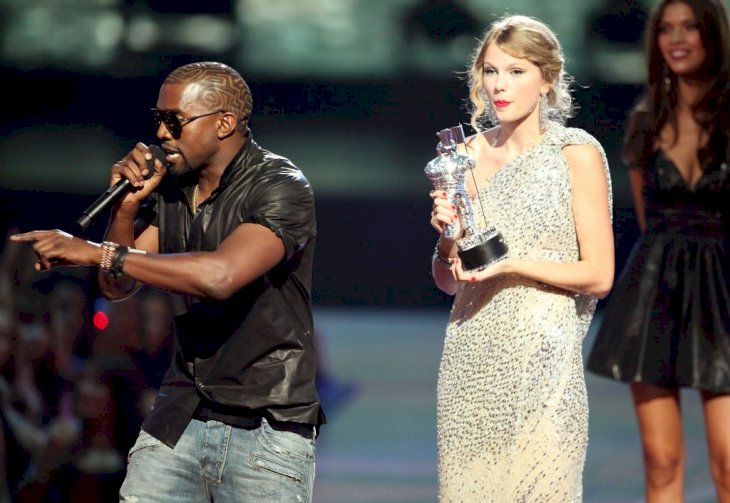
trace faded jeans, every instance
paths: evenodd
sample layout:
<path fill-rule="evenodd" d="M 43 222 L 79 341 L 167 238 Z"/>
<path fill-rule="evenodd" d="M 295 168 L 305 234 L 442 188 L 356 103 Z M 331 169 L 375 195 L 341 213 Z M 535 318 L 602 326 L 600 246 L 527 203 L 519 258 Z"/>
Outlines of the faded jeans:
<path fill-rule="evenodd" d="M 120 491 L 120 503 L 167 503 L 172 501 L 182 503 L 278 503 L 311 502 L 315 467 L 314 457 L 315 440 L 307 439 L 294 432 L 274 430 L 264 419 L 260 427 L 252 429 L 233 427 L 214 420 L 203 421 L 192 419 L 173 450 L 142 430 L 128 456 L 127 474 Z"/>

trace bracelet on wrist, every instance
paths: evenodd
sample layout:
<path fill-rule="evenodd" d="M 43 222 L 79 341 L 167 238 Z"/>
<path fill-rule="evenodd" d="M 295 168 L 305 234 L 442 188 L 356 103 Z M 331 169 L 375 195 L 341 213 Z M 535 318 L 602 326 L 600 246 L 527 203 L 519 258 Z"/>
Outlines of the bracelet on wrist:
<path fill-rule="evenodd" d="M 450 269 L 453 264 L 455 259 L 450 258 L 443 255 L 440 251 L 439 247 L 437 242 L 434 251 L 433 258 L 442 266 Z"/>
<path fill-rule="evenodd" d="M 101 245 L 101 253 L 102 251 L 99 267 L 103 272 L 109 272 L 112 266 L 112 261 L 114 257 L 116 250 L 120 246 L 116 243 L 108 241 L 104 241 Z"/>
<path fill-rule="evenodd" d="M 109 270 L 109 274 L 111 278 L 116 279 L 123 275 L 123 267 L 126 256 L 130 248 L 126 246 L 117 246 L 117 247 L 113 255 L 111 266 Z"/>

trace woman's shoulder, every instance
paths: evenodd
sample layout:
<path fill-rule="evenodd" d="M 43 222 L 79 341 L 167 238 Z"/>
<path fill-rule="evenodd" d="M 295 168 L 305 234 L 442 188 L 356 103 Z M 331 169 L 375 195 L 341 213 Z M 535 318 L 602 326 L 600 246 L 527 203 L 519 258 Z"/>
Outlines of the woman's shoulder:
<path fill-rule="evenodd" d="M 561 151 L 562 156 L 570 167 L 582 167 L 594 165 L 601 166 L 610 179 L 608 165 L 608 161 L 605 150 L 597 138 L 587 131 L 583 129 L 575 127 L 568 127 L 555 124 L 556 128 L 552 130 L 552 137 L 554 142 Z"/>

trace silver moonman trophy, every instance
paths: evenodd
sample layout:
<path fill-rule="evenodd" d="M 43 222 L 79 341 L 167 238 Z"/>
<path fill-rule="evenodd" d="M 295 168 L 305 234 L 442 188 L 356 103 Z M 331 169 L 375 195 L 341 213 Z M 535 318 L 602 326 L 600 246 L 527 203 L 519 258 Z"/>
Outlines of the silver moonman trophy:
<path fill-rule="evenodd" d="M 475 223 L 472 202 L 469 196 L 466 184 L 466 174 L 476 166 L 472 157 L 457 152 L 457 146 L 464 143 L 465 139 L 462 125 L 438 131 L 437 136 L 440 140 L 436 148 L 438 156 L 429 162 L 425 169 L 425 174 L 432 182 L 435 190 L 446 192 L 452 204 L 456 206 L 465 235 L 456 241 L 458 255 L 466 272 L 483 269 L 505 257 L 508 249 L 501 234 L 493 226 L 488 226 L 484 229 L 479 229 Z M 449 239 L 456 239 L 455 224 L 446 224 L 444 228 L 443 237 Z"/>

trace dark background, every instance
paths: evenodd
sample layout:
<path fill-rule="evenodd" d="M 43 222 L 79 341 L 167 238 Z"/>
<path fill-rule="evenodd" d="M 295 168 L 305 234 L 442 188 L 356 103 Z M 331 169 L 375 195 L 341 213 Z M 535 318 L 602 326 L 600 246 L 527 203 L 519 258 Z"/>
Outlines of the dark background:
<path fill-rule="evenodd" d="M 320 376 L 318 385 L 329 421 L 318 442 L 315 502 L 433 502 L 436 493 L 435 388 L 443 334 L 451 299 L 434 288 L 429 261 L 437 236 L 429 224 L 430 186 L 423 169 L 435 155 L 436 131 L 467 121 L 464 73 L 477 40 L 489 23 L 507 12 L 536 16 L 553 27 L 565 50 L 567 70 L 575 77 L 574 96 L 579 111 L 568 125 L 584 128 L 598 139 L 606 150 L 612 175 L 618 273 L 637 235 L 626 170 L 618 155 L 626 115 L 640 92 L 644 71 L 641 38 L 651 1 L 627 0 L 283 0 L 208 0 L 204 2 L 117 0 L 0 0 L 0 79 L 4 99 L 0 108 L 0 234 L 44 228 L 73 229 L 79 215 L 108 186 L 109 170 L 137 141 L 154 142 L 149 110 L 167 73 L 181 64 L 203 60 L 220 60 L 240 70 L 254 95 L 253 135 L 262 146 L 289 158 L 302 169 L 316 190 L 318 234 L 313 285 Z M 88 363 L 107 362 L 102 375 L 120 379 L 108 401 L 78 400 L 103 408 L 122 433 L 109 438 L 123 461 L 142 420 L 131 413 L 146 395 L 117 374 L 141 368 L 127 365 L 131 349 L 139 359 L 146 298 L 138 294 L 128 301 L 110 304 L 98 298 L 93 271 L 75 267 L 44 275 L 24 270 L 30 251 L 14 258 L 18 267 L 0 278 L 0 303 L 17 304 L 19 335 L 14 344 L 29 345 L 38 326 L 48 329 L 67 311 L 78 313 L 71 304 L 49 313 L 45 304 L 68 291 L 67 279 L 84 283 L 82 345 L 73 351 Z M 593 503 L 641 501 L 641 455 L 628 392 L 621 385 L 586 374 L 592 416 L 584 497 Z M 115 493 L 124 471 L 111 472 L 112 480 L 76 470 L 89 441 L 83 438 L 69 465 L 53 471 L 55 479 L 38 486 L 24 462 L 38 460 L 9 441 L 4 452 L 12 458 L 7 475 L 11 483 L 26 483 L 53 503 L 66 502 L 59 489 L 79 486 L 75 494 L 91 494 L 96 485 Z M 688 503 L 710 493 L 699 417 L 694 417 L 687 432 L 688 450 Z M 86 237 L 100 241 L 109 215 L 101 215 L 86 232 Z M 62 415 L 53 409 L 36 425 L 47 433 Z M 92 314 L 108 314 L 109 327 L 90 326 Z M 0 312 L 0 342 L 10 334 L 4 310 Z M 0 239 L 0 266 L 10 253 L 13 248 Z M 161 375 L 164 365 L 153 359 L 146 368 Z M 48 352 L 30 363 L 54 363 Z M 6 360 L 0 371 L 15 386 Z M 145 376 L 146 391 L 156 386 Z M 88 419 L 89 410 L 73 412 Z M 583 347 L 591 347 L 590 332 Z"/>
<path fill-rule="evenodd" d="M 508 10 L 538 16 L 553 26 L 565 47 L 568 70 L 577 78 L 574 95 L 580 111 L 569 125 L 585 128 L 599 139 L 608 153 L 613 176 L 619 268 L 635 235 L 625 171 L 617 155 L 625 115 L 639 92 L 641 50 L 639 40 L 647 8 L 638 2 L 578 2 L 570 25 L 561 13 L 528 1 L 522 10 L 495 2 L 352 2 L 346 10 L 329 1 L 295 2 L 218 1 L 201 3 L 127 1 L 103 8 L 92 2 L 77 2 L 75 9 L 47 7 L 44 14 L 56 22 L 44 25 L 41 6 L 7 2 L 0 73 L 5 97 L 0 124 L 0 180 L 4 229 L 62 228 L 70 231 L 82 210 L 106 187 L 109 167 L 137 141 L 153 141 L 149 112 L 164 77 L 174 66 L 206 58 L 223 61 L 239 69 L 251 86 L 254 97 L 253 135 L 261 145 L 293 160 L 308 175 L 317 195 L 319 235 L 314 281 L 314 303 L 324 305 L 425 306 L 449 303 L 430 281 L 430 257 L 436 236 L 428 224 L 430 186 L 422 170 L 435 153 L 435 131 L 460 122 L 469 123 L 465 108 L 467 90 L 462 74 L 476 40 L 489 21 Z M 87 236 L 98 241 L 108 218 L 103 215 L 88 229 Z M 157 33 L 145 47 L 140 24 Z M 102 41 L 100 33 L 117 32 L 115 41 Z"/>

